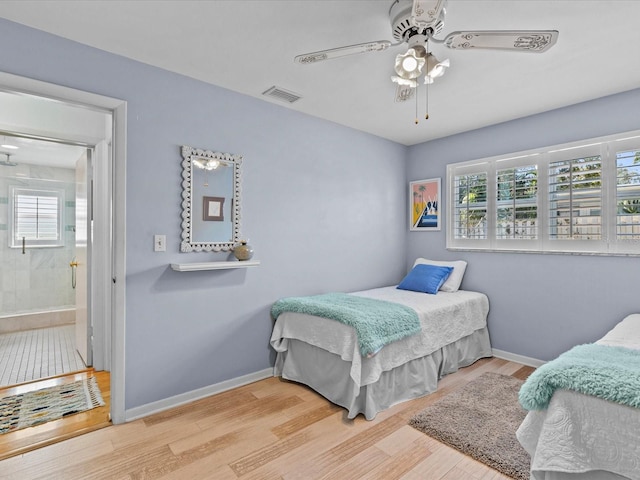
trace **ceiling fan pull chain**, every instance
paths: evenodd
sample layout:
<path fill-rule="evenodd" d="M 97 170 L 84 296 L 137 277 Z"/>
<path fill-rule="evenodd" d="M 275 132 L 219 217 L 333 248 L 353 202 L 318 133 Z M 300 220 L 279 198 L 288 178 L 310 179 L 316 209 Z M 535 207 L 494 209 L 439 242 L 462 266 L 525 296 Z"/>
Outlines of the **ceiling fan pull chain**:
<path fill-rule="evenodd" d="M 428 107 L 428 102 L 429 86 L 429 82 L 427 82 L 425 77 L 425 120 L 429 120 Z M 426 47 L 427 59 L 429 55 L 430 54 L 429 49 L 429 44 L 427 41 Z M 427 75 L 431 72 L 427 71 L 426 73 Z"/>
<path fill-rule="evenodd" d="M 429 84 L 428 82 L 425 86 L 425 120 L 429 119 L 428 108 L 428 98 L 429 88 Z"/>
<path fill-rule="evenodd" d="M 415 122 L 416 126 L 419 122 L 418 117 L 418 101 L 419 83 L 415 88 L 415 96 L 416 100 L 415 107 Z"/>

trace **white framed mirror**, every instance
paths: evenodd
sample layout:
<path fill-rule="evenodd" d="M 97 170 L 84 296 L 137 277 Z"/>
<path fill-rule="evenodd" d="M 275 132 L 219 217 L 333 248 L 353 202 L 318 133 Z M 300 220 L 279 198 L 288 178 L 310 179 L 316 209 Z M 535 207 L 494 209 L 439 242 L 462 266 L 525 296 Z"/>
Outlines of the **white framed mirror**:
<path fill-rule="evenodd" d="M 241 184 L 241 172 L 242 156 L 195 148 L 188 146 L 182 146 L 182 188 L 182 231 L 181 252 L 220 251 L 231 251 L 240 240 Z"/>

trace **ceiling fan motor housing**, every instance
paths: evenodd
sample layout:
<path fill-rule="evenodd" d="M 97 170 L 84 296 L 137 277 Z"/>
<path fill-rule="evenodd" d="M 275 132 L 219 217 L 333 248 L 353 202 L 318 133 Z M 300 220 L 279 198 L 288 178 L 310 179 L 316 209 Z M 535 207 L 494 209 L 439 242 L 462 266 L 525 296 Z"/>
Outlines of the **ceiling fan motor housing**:
<path fill-rule="evenodd" d="M 389 17 L 391 24 L 392 34 L 395 40 L 399 42 L 408 42 L 411 37 L 420 33 L 413 23 L 411 19 L 412 14 L 413 0 L 395 0 L 391 6 L 389 13 Z M 430 36 L 435 36 L 443 30 L 446 1 L 444 7 L 436 23 L 428 27 Z"/>

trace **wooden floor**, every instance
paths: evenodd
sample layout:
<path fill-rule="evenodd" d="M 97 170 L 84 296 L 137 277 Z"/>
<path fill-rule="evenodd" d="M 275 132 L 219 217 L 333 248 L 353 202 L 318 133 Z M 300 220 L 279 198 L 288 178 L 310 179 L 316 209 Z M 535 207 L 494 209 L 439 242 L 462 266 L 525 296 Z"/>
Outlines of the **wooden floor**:
<path fill-rule="evenodd" d="M 0 479 L 130 479 L 211 479 L 220 480 L 241 478 L 246 480 L 293 479 L 332 479 L 509 480 L 505 476 L 421 433 L 407 424 L 412 415 L 485 372 L 496 372 L 525 379 L 533 369 L 508 361 L 494 358 L 480 360 L 473 365 L 443 378 L 436 393 L 397 405 L 381 413 L 371 422 L 359 416 L 354 420 L 347 420 L 344 409 L 334 406 L 313 391 L 303 386 L 276 378 L 270 378 L 135 421 L 104 428 L 0 462 Z"/>
<path fill-rule="evenodd" d="M 0 460 L 8 458 L 80 435 L 101 428 L 111 425 L 110 418 L 110 372 L 95 372 L 92 368 L 77 373 L 55 377 L 0 389 L 0 397 L 20 394 L 57 385 L 62 385 L 94 376 L 100 389 L 105 405 L 88 411 L 72 415 L 66 418 L 0 435 Z M 3 469 L 0 465 L 0 479 L 5 478 Z"/>

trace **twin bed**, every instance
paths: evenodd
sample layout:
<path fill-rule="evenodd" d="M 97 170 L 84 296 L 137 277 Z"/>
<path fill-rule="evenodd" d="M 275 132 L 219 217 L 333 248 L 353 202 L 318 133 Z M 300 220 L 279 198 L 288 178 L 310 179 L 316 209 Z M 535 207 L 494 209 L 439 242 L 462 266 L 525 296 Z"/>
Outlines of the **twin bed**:
<path fill-rule="evenodd" d="M 640 314 L 631 314 L 624 319 L 595 344 L 579 345 L 534 372 L 519 394 L 526 407 L 532 395 L 544 392 L 542 388 L 532 389 L 529 380 L 537 384 L 534 374 L 540 374 L 540 379 L 549 377 L 551 385 L 571 384 L 566 388 L 557 388 L 544 408 L 530 410 L 517 432 L 517 438 L 531 457 L 531 480 L 640 480 L 640 394 Z"/>
<path fill-rule="evenodd" d="M 435 392 L 439 378 L 473 363 L 480 358 L 492 356 L 486 321 L 489 309 L 488 298 L 483 293 L 458 290 L 466 267 L 466 262 L 436 262 L 419 258 L 414 265 L 432 265 L 452 269 L 445 282 L 436 289 L 437 294 L 401 289 L 393 286 L 352 293 L 353 296 L 403 305 L 416 312 L 420 327 L 418 332 L 393 341 L 371 352 L 362 351 L 355 329 L 351 326 L 332 319 L 311 314 L 291 311 L 278 311 L 270 343 L 277 353 L 273 375 L 307 385 L 332 402 L 345 408 L 350 419 L 361 413 L 368 420 L 373 419 L 377 413 L 398 403 Z"/>

